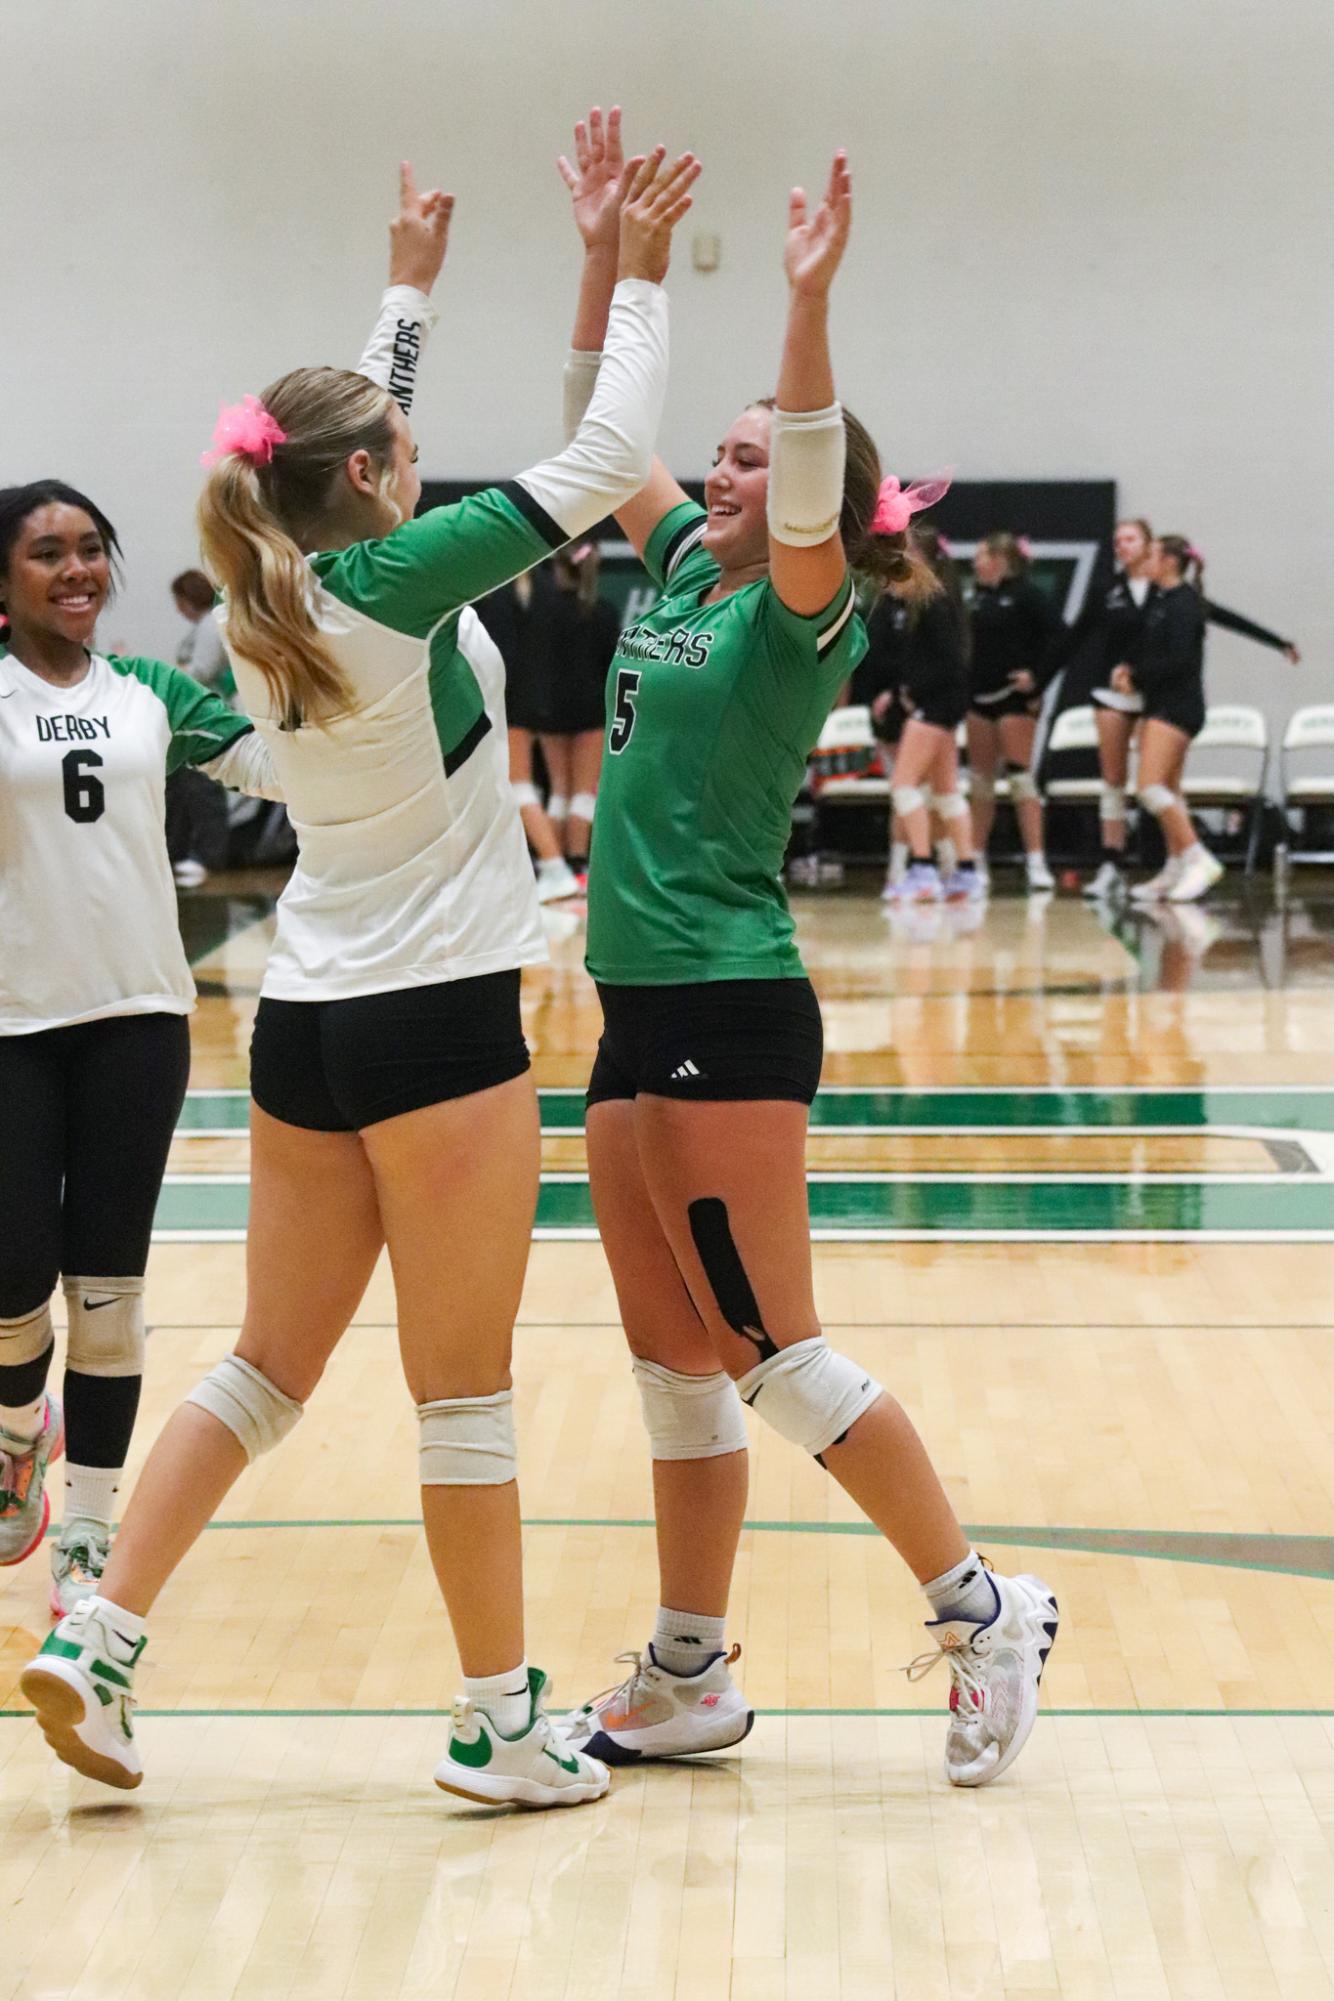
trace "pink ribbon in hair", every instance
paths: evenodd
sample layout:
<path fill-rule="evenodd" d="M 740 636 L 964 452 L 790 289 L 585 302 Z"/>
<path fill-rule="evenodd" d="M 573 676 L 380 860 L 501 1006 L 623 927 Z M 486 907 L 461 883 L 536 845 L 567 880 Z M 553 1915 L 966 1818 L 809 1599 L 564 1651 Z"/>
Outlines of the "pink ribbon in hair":
<path fill-rule="evenodd" d="M 949 490 L 952 482 L 952 468 L 924 481 L 911 483 L 904 489 L 896 477 L 890 476 L 880 486 L 878 503 L 871 525 L 871 532 L 878 535 L 894 535 L 906 532 L 913 515 L 937 504 Z"/>
<path fill-rule="evenodd" d="M 256 466 L 272 461 L 274 445 L 286 441 L 287 435 L 255 395 L 246 395 L 239 404 L 222 406 L 214 432 L 212 450 L 201 455 L 201 465 L 211 466 L 227 455 L 235 453 L 250 459 Z"/>
<path fill-rule="evenodd" d="M 1025 561 L 1032 562 L 1034 553 L 1032 543 L 1027 535 L 1020 535 L 1016 541 L 1016 547 Z"/>
<path fill-rule="evenodd" d="M 1188 559 L 1203 568 L 1205 560 L 1201 551 L 1193 545 L 1188 547 L 1187 553 Z"/>

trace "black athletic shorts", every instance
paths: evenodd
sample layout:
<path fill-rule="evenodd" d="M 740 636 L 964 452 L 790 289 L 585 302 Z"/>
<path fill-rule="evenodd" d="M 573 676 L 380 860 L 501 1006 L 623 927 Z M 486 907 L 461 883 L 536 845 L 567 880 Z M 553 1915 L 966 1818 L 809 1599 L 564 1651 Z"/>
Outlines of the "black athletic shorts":
<path fill-rule="evenodd" d="M 823 1056 L 822 1022 L 815 992 L 805 977 L 780 979 L 730 980 L 679 985 L 597 986 L 605 1020 L 587 1093 L 587 1104 L 634 1098 L 640 1093 L 699 1102 L 781 1100 L 811 1104 L 818 1088 Z"/>
<path fill-rule="evenodd" d="M 964 719 L 968 709 L 968 693 L 964 681 L 937 680 L 915 685 L 910 684 L 905 690 L 909 717 L 953 733 Z"/>
<path fill-rule="evenodd" d="M 986 699 L 981 699 L 975 691 L 969 702 L 970 713 L 983 721 L 998 723 L 1002 718 L 1016 715 L 1034 719 L 1039 715 L 1042 704 L 1042 694 L 1038 691 L 1023 692 L 1013 688 L 997 694 L 993 700 L 988 690 Z"/>
<path fill-rule="evenodd" d="M 318 1131 L 356 1131 L 386 1119 L 491 1088 L 526 1072 L 531 1065 L 520 1019 L 520 972 L 516 969 L 477 977 L 338 1000 L 299 1002 L 261 997 L 251 1042 L 251 1091 L 256 1104 L 272 1117 L 290 1125 Z"/>
<path fill-rule="evenodd" d="M 1197 684 L 1164 689 L 1161 694 L 1146 698 L 1143 720 L 1160 720 L 1183 732 L 1192 739 L 1202 731 L 1206 718 L 1206 705 L 1202 688 Z"/>

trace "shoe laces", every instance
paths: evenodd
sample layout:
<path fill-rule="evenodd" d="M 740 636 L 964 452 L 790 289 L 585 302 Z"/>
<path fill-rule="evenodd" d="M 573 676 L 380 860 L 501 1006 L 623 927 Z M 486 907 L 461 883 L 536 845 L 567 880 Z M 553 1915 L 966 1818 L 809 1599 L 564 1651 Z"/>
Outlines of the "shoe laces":
<path fill-rule="evenodd" d="M 58 1546 L 57 1562 L 66 1576 L 77 1576 L 92 1583 L 100 1580 L 109 1552 L 109 1540 L 98 1536 L 95 1531 L 90 1530 L 71 1536 L 67 1543 L 62 1536 Z"/>
<path fill-rule="evenodd" d="M 922 1680 L 944 1660 L 948 1665 L 951 1683 L 950 1709 L 956 1713 L 962 1710 L 965 1722 L 981 1718 L 986 1706 L 986 1679 L 979 1670 L 978 1659 L 971 1642 L 951 1636 L 930 1650 L 916 1657 L 902 1669 L 910 1683 Z"/>
<path fill-rule="evenodd" d="M 585 1706 L 586 1713 L 598 1713 L 617 1697 L 626 1697 L 626 1707 L 633 1707 L 633 1700 L 640 1683 L 645 1680 L 651 1665 L 646 1656 L 633 1649 L 621 1653 L 614 1657 L 616 1664 L 631 1664 L 632 1672 L 621 1681 L 608 1687 L 592 1698 Z"/>
<path fill-rule="evenodd" d="M 34 1448 L 22 1453 L 13 1452 L 6 1447 L 0 1447 L 0 1514 L 21 1509 L 26 1503 L 32 1480 L 36 1457 Z"/>

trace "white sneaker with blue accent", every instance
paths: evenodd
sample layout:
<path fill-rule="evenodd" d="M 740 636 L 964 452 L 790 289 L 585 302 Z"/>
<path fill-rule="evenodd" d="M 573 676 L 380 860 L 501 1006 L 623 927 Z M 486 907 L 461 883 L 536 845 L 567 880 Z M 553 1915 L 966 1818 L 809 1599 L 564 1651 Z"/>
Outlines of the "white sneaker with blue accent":
<path fill-rule="evenodd" d="M 20 1675 L 20 1690 L 32 1704 L 43 1733 L 61 1761 L 86 1776 L 120 1789 L 135 1789 L 142 1783 L 143 1770 L 133 1732 L 133 1674 L 147 1640 L 132 1640 L 117 1631 L 112 1612 L 101 1599 L 83 1598 L 53 1631 Z"/>
<path fill-rule="evenodd" d="M 605 1765 L 573 1748 L 561 1726 L 547 1716 L 541 1704 L 550 1684 L 543 1670 L 529 1667 L 530 1720 L 522 1733 L 505 1737 L 487 1714 L 464 1695 L 455 1701 L 449 1747 L 433 1776 L 438 1788 L 463 1799 L 484 1805 L 513 1804 L 531 1808 L 571 1806 L 602 1798 L 610 1786 L 610 1774 Z"/>
<path fill-rule="evenodd" d="M 1037 1716 L 1039 1684 L 1059 1626 L 1057 1601 L 1047 1585 L 1033 1575 L 1012 1577 L 991 1576 L 997 1608 L 986 1622 L 958 1619 L 927 1622 L 926 1630 L 936 1642 L 935 1650 L 918 1657 L 906 1670 L 910 1680 L 918 1680 L 945 1659 L 952 1679 L 944 1771 L 951 1785 L 973 1787 L 991 1782 L 1014 1762 L 1029 1737 Z"/>

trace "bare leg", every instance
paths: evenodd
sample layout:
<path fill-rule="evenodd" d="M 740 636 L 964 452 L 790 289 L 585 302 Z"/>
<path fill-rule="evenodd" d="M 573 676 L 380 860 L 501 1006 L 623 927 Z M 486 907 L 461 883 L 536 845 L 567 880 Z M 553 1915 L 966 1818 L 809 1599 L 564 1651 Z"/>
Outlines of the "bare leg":
<path fill-rule="evenodd" d="M 520 804 L 520 817 L 529 846 L 540 860 L 558 860 L 562 853 L 561 843 L 551 820 L 542 806 L 536 803 Z M 531 785 L 533 772 L 533 737 L 531 732 L 514 727 L 508 729 L 509 773 L 511 785 Z"/>
<path fill-rule="evenodd" d="M 509 1386 L 513 1326 L 522 1290 L 538 1190 L 539 1134 L 536 1094 L 530 1073 L 500 1086 L 380 1122 L 362 1134 L 374 1177 L 395 1280 L 402 1366 L 414 1402 L 487 1395 Z M 428 1544 L 466 1676 L 481 1677 L 507 1672 L 524 1657 L 521 1536 L 517 1481 L 497 1486 L 423 1485 L 422 1500 Z"/>
<path fill-rule="evenodd" d="M 1141 798 L 1147 786 L 1166 785 L 1174 793 L 1174 803 L 1157 816 L 1169 855 L 1175 857 L 1183 854 L 1197 841 L 1197 833 L 1179 793 L 1190 739 L 1186 733 L 1163 721 L 1154 719 L 1143 722 L 1141 737 L 1139 783 Z"/>
<path fill-rule="evenodd" d="M 1000 719 L 997 731 L 1001 753 L 1008 768 L 1026 772 L 1031 768 L 1038 718 L 1025 715 L 1009 715 Z M 1041 798 L 1019 798 L 1014 805 L 1025 854 L 1042 856 L 1044 848 L 1044 813 Z"/>
<path fill-rule="evenodd" d="M 1104 784 L 1124 791 L 1128 781 L 1130 747 L 1136 720 L 1134 715 L 1094 705 L 1098 741 L 1100 774 Z M 1125 850 L 1127 826 L 1125 818 L 1115 819 L 1102 818 L 1101 839 L 1105 852 L 1120 854 Z"/>
<path fill-rule="evenodd" d="M 968 759 L 973 779 L 970 802 L 972 832 L 975 854 L 981 858 L 986 857 L 995 817 L 994 785 L 999 753 L 998 733 L 995 724 L 970 711 L 966 723 Z"/>
<path fill-rule="evenodd" d="M 895 754 L 892 783 L 895 790 L 919 788 L 927 781 L 943 740 L 950 734 L 915 717 L 906 723 Z M 900 816 L 914 861 L 930 863 L 931 857 L 930 816 L 924 804 Z"/>
<path fill-rule="evenodd" d="M 359 1139 L 353 1134 L 313 1132 L 286 1125 L 251 1105 L 251 1217 L 247 1242 L 247 1308 L 236 1352 L 296 1402 L 307 1401 L 363 1295 L 383 1242 L 373 1182 Z M 199 1407 L 184 1403 L 166 1424 L 137 1483 L 101 1583 L 101 1596 L 144 1616 L 246 1465 L 245 1453 L 232 1431 Z"/>
<path fill-rule="evenodd" d="M 693 1303 L 653 1208 L 638 1157 L 633 1100 L 601 1102 L 590 1109 L 586 1123 L 590 1187 L 599 1230 L 615 1284 L 625 1334 L 632 1353 L 684 1375 L 712 1375 L 723 1365 Z M 725 1616 L 748 1492 L 748 1453 L 744 1451 L 708 1458 L 652 1461 L 661 1603 L 672 1608 L 720 1617 Z"/>
<path fill-rule="evenodd" d="M 939 732 L 942 738 L 930 768 L 929 781 L 937 799 L 957 794 L 959 779 L 958 745 L 952 733 Z M 942 824 L 953 843 L 959 862 L 967 864 L 974 860 L 973 822 L 968 808 L 965 804 L 962 811 Z"/>
<path fill-rule="evenodd" d="M 550 798 L 552 805 L 558 799 L 563 802 L 560 812 L 551 819 L 562 854 L 570 854 L 568 808 L 574 785 L 572 739 L 566 736 L 543 733 L 541 741 L 550 787 Z"/>
<path fill-rule="evenodd" d="M 806 1110 L 797 1103 L 688 1103 L 641 1095 L 634 1107 L 640 1154 L 653 1203 L 691 1296 L 728 1371 L 738 1377 L 756 1365 L 758 1345 L 726 1321 L 696 1248 L 689 1221 L 689 1204 L 706 1196 L 724 1201 L 728 1224 L 769 1340 L 780 1349 L 820 1334 L 813 1293 L 805 1171 Z M 886 1392 L 852 1426 L 845 1441 L 824 1454 L 828 1469 L 899 1552 L 921 1582 L 940 1576 L 965 1558 L 969 1545 L 910 1419 Z"/>
<path fill-rule="evenodd" d="M 570 747 L 572 801 L 583 795 L 596 796 L 600 774 L 603 742 L 601 731 L 583 731 L 567 741 Z M 566 856 L 579 860 L 586 860 L 590 851 L 592 832 L 592 821 L 571 811 L 566 830 Z"/>

